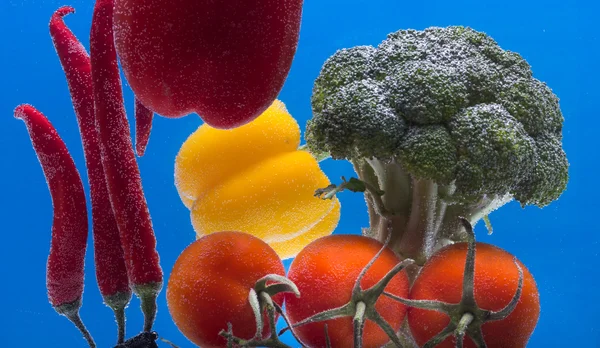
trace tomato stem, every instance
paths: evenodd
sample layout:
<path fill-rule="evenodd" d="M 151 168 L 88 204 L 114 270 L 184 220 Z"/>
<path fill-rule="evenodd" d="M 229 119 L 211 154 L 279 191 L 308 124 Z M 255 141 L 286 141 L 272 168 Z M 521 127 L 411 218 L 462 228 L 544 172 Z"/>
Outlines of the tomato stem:
<path fill-rule="evenodd" d="M 360 283 L 367 272 L 383 252 L 387 248 L 391 238 L 391 234 L 388 234 L 387 240 L 382 247 L 361 271 L 354 285 L 350 301 L 344 305 L 317 313 L 296 323 L 291 326 L 292 330 L 300 326 L 312 323 L 336 319 L 343 317 L 353 317 L 354 333 L 354 346 L 359 348 L 362 344 L 362 333 L 366 319 L 373 321 L 385 332 L 393 343 L 399 347 L 407 347 L 405 343 L 410 341 L 401 333 L 397 334 L 387 321 L 383 318 L 375 308 L 376 303 L 392 279 L 414 261 L 409 259 L 400 262 L 394 267 L 381 279 L 376 284 L 365 290 L 361 289 Z"/>
<path fill-rule="evenodd" d="M 434 348 L 452 334 L 457 338 L 457 347 L 462 347 L 464 335 L 468 335 L 477 346 L 481 348 L 486 347 L 481 328 L 484 323 L 491 321 L 502 320 L 509 316 L 516 307 L 521 296 L 524 279 L 523 270 L 514 257 L 514 263 L 519 273 L 517 289 L 510 302 L 502 309 L 498 311 L 492 311 L 479 308 L 475 300 L 474 289 L 476 245 L 474 232 L 471 224 L 465 217 L 459 217 L 459 222 L 463 225 L 466 232 L 468 241 L 467 252 L 463 277 L 463 287 L 461 300 L 457 305 L 435 300 L 409 300 L 387 293 L 383 293 L 388 297 L 414 308 L 433 310 L 444 313 L 450 318 L 449 325 L 426 343 L 422 348 Z"/>
<path fill-rule="evenodd" d="M 463 217 L 459 217 L 467 232 L 467 239 L 468 245 L 463 280 L 463 287 L 461 303 L 466 306 L 476 307 L 474 296 L 474 283 L 475 269 L 474 271 L 476 253 L 475 238 L 473 229 L 469 222 Z"/>
<path fill-rule="evenodd" d="M 406 348 L 412 346 L 410 338 L 408 337 L 401 331 L 396 332 L 389 324 L 377 311 L 373 310 L 373 311 L 369 313 L 368 318 L 374 322 L 390 337 L 391 341 L 396 347 Z"/>
<path fill-rule="evenodd" d="M 255 339 L 260 339 L 262 335 L 264 325 L 263 324 L 261 306 L 258 296 L 255 289 L 251 287 L 249 295 L 249 302 L 252 309 L 254 313 L 256 324 L 256 332 L 254 336 Z"/>
<path fill-rule="evenodd" d="M 282 348 L 292 348 L 280 340 L 276 328 L 276 313 L 275 304 L 267 293 L 262 293 L 262 297 L 263 301 L 267 301 L 271 303 L 264 303 L 263 305 L 267 312 L 269 322 L 269 326 L 271 334 L 269 338 L 264 340 L 260 338 L 260 333 L 258 338 L 254 338 L 247 340 L 236 337 L 233 333 L 233 329 L 231 323 L 228 323 L 228 331 L 223 330 L 218 334 L 227 339 L 227 347 L 233 348 L 234 344 L 238 346 L 249 347 L 259 347 Z"/>
<path fill-rule="evenodd" d="M 278 334 L 278 336 L 280 336 L 292 326 L 291 322 L 284 311 L 283 310 L 281 306 L 280 306 L 275 302 L 274 301 L 274 305 L 277 312 L 283 318 L 285 323 L 286 323 L 287 327 L 281 330 Z M 290 330 L 292 335 L 297 342 L 301 342 L 300 338 L 299 338 L 293 330 Z M 325 324 L 325 328 L 327 329 L 327 324 Z M 329 340 L 329 336 L 326 336 L 328 340 Z"/>
<path fill-rule="evenodd" d="M 326 343 L 326 348 L 331 348 L 331 343 L 328 331 L 328 325 L 326 324 L 324 324 L 324 331 Z"/>
<path fill-rule="evenodd" d="M 455 329 L 455 324 L 451 323 L 443 330 L 423 345 L 423 348 L 434 348 L 440 344 L 448 337 L 453 334 L 453 333 Z"/>
<path fill-rule="evenodd" d="M 231 323 L 228 323 L 227 331 L 223 330 L 218 334 L 227 339 L 227 347 L 233 347 L 234 343 L 241 346 L 255 347 L 259 346 L 263 347 L 284 348 L 290 347 L 280 341 L 279 337 L 281 333 L 278 334 L 276 328 L 276 318 L 277 314 L 281 315 L 288 326 L 290 325 L 289 320 L 280 306 L 272 300 L 272 296 L 284 292 L 289 292 L 294 293 L 298 298 L 300 294 L 297 286 L 291 281 L 285 277 L 277 274 L 270 274 L 258 280 L 253 288 L 249 290 L 248 299 L 256 320 L 256 332 L 253 338 L 249 340 L 239 338 L 234 335 Z M 264 326 L 262 314 L 262 310 L 266 310 L 269 322 L 270 338 L 262 340 L 262 335 Z M 277 282 L 268 286 L 267 282 Z M 294 334 L 294 338 L 300 342 L 300 340 Z"/>
<path fill-rule="evenodd" d="M 356 306 L 356 310 L 353 321 L 354 325 L 354 348 L 362 348 L 362 339 L 365 322 L 365 317 L 366 305 L 363 301 L 359 301 Z"/>
<path fill-rule="evenodd" d="M 227 348 L 233 348 L 234 338 L 232 326 L 231 322 L 228 322 L 227 326 L 228 328 L 225 334 L 222 330 L 219 334 L 227 338 Z"/>
<path fill-rule="evenodd" d="M 254 288 L 257 294 L 264 292 L 272 296 L 273 296 L 279 293 L 288 292 L 294 293 L 296 297 L 300 297 L 300 293 L 296 285 L 292 281 L 285 277 L 277 274 L 270 274 L 258 280 Z M 266 285 L 267 281 L 277 282 L 268 286 Z"/>
<path fill-rule="evenodd" d="M 464 337 L 467 329 L 469 325 L 473 322 L 474 318 L 473 314 L 466 312 L 468 313 L 464 313 L 459 322 L 454 333 L 456 338 L 456 342 L 457 348 L 463 348 Z"/>

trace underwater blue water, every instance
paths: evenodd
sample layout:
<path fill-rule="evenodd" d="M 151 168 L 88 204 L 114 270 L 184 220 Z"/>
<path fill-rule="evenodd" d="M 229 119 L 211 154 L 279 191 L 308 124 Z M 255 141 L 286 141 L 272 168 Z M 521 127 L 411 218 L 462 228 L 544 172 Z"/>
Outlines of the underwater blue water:
<path fill-rule="evenodd" d="M 539 323 L 530 341 L 529 347 L 600 347 L 599 299 L 600 287 L 600 226 L 598 219 L 600 189 L 597 179 L 600 167 L 599 143 L 600 57 L 600 5 L 594 0 L 494 1 L 306 0 L 300 42 L 291 72 L 280 97 L 302 127 L 311 116 L 310 99 L 312 84 L 326 58 L 341 48 L 367 44 L 376 45 L 390 32 L 406 28 L 423 29 L 430 26 L 465 25 L 490 34 L 505 49 L 518 52 L 531 64 L 535 77 L 546 82 L 560 98 L 565 119 L 564 146 L 571 164 L 569 186 L 559 201 L 544 209 L 509 204 L 491 215 L 495 233 L 488 237 L 482 224 L 475 229 L 479 240 L 497 245 L 516 255 L 532 272 L 539 286 L 542 310 Z M 51 13 L 63 4 L 73 5 L 78 11 L 65 20 L 87 48 L 93 4 L 88 0 L 0 0 L 1 63 L 0 102 L 0 241 L 0 347 L 85 347 L 85 343 L 72 325 L 54 312 L 47 300 L 45 284 L 45 265 L 49 248 L 52 205 L 44 178 L 23 123 L 12 117 L 13 107 L 25 102 L 33 104 L 49 117 L 65 141 L 87 185 L 81 142 L 65 79 L 48 33 L 48 23 Z M 197 116 L 173 120 L 156 117 L 147 153 L 139 161 L 145 191 L 157 236 L 162 267 L 167 275 L 179 254 L 194 238 L 188 211 L 180 201 L 173 183 L 173 162 L 181 143 L 202 123 Z M 93 269 L 92 248 L 87 253 L 86 286 L 81 314 L 100 347 L 113 347 L 115 331 L 112 312 L 102 304 Z M 368 224 L 365 206 L 361 195 L 342 193 L 342 219 L 335 233 L 358 233 Z M 183 348 L 192 346 L 179 332 L 168 316 L 164 289 L 159 298 L 159 312 L 154 329 Z M 321 166 L 332 180 L 353 174 L 351 165 L 327 159 Z M 137 332 L 143 325 L 138 300 L 134 299 L 127 312 L 129 333 Z M 131 119 L 133 102 L 131 91 L 125 86 L 126 105 Z M 286 334 L 286 343 L 297 346 Z"/>

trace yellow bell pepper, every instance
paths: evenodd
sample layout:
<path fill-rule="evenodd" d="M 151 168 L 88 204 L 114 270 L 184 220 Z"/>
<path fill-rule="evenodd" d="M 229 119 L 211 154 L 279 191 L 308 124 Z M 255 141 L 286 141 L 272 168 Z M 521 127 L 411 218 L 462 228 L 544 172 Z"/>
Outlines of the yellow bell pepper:
<path fill-rule="evenodd" d="M 316 159 L 307 152 L 299 150 L 300 136 L 299 126 L 280 101 L 276 101 L 260 117 L 245 125 L 231 130 L 222 130 L 203 125 L 186 140 L 180 150 L 175 163 L 175 180 L 177 189 L 183 202 L 191 211 L 191 220 L 198 237 L 219 231 L 232 230 L 246 232 L 261 238 L 271 245 L 283 259 L 293 257 L 305 246 L 317 238 L 330 234 L 336 228 L 340 215 L 340 205 L 337 199 L 323 200 L 313 197 L 315 190 L 329 185 L 329 181 L 319 167 Z"/>

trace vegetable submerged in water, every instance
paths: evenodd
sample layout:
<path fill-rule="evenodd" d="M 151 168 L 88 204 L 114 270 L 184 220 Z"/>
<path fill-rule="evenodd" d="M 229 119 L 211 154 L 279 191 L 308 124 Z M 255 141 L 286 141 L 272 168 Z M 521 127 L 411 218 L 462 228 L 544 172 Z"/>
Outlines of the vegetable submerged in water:
<path fill-rule="evenodd" d="M 401 270 L 409 263 L 402 263 L 392 251 L 377 241 L 367 237 L 354 235 L 333 235 L 318 239 L 302 250 L 291 264 L 288 274 L 289 279 L 296 284 L 301 295 L 299 298 L 286 293 L 286 309 L 294 331 L 305 346 L 312 347 L 326 347 L 328 341 L 331 348 L 356 347 L 381 347 L 393 338 L 404 320 L 407 307 L 382 295 L 384 291 L 402 297 L 408 297 L 409 282 L 406 272 Z"/>
<path fill-rule="evenodd" d="M 208 124 L 216 128 L 235 128 L 253 120 L 269 107 L 279 93 L 288 74 L 297 47 L 303 0 L 251 0 L 215 1 L 193 0 L 116 0 L 115 5 L 115 42 L 125 76 L 136 96 L 144 106 L 163 116 L 180 117 L 195 112 Z"/>
<path fill-rule="evenodd" d="M 409 305 L 408 321 L 412 334 L 418 345 L 427 348 L 433 347 L 446 348 L 460 347 L 521 348 L 525 347 L 537 323 L 540 312 L 539 295 L 534 279 L 525 266 L 509 253 L 497 247 L 483 243 L 476 243 L 472 228 L 466 220 L 461 218 L 468 235 L 468 242 L 454 244 L 441 249 L 428 260 L 411 287 L 410 300 L 401 302 Z"/>
<path fill-rule="evenodd" d="M 90 37 L 92 74 L 96 122 L 99 134 L 100 145 L 110 201 L 117 221 L 129 280 L 133 291 L 140 299 L 144 317 L 144 331 L 150 331 L 156 315 L 156 299 L 162 287 L 163 276 L 156 247 L 156 241 L 149 212 L 141 184 L 140 173 L 136 161 L 124 107 L 120 78 L 112 32 L 114 0 L 96 0 Z"/>
<path fill-rule="evenodd" d="M 379 346 L 389 341 L 401 347 L 413 338 L 427 347 L 443 342 L 491 347 L 504 338 L 486 334 L 486 328 L 498 324 L 496 332 L 515 334 L 507 339 L 514 346 L 524 344 L 535 326 L 539 312 L 534 280 L 521 264 L 491 246 L 477 244 L 480 257 L 476 260 L 470 224 L 457 218 L 464 215 L 471 223 L 486 217 L 491 211 L 512 200 L 541 207 L 558 198 L 566 186 L 568 163 L 562 149 L 562 118 L 557 99 L 548 87 L 534 78 L 527 64 L 519 55 L 501 50 L 490 37 L 462 27 L 431 28 L 424 31 L 401 31 L 390 35 L 379 47 L 356 47 L 338 52 L 325 65 L 316 82 L 312 100 L 315 117 L 308 124 L 307 139 L 310 153 L 299 148 L 300 130 L 283 105 L 277 101 L 267 108 L 281 87 L 297 42 L 297 27 L 290 25 L 281 35 L 296 34 L 285 52 L 268 52 L 271 58 L 281 63 L 275 76 L 243 66 L 254 60 L 241 60 L 244 64 L 229 66 L 222 76 L 214 65 L 239 63 L 242 53 L 224 49 L 218 58 L 199 62 L 189 44 L 208 37 L 205 32 L 182 36 L 179 25 L 207 25 L 185 6 L 213 6 L 211 9 L 229 9 L 231 3 L 192 2 L 181 0 L 166 4 L 152 0 L 136 6 L 137 0 L 115 0 L 119 23 L 113 23 L 113 0 L 97 0 L 91 31 L 91 64 L 85 50 L 63 23 L 62 17 L 73 10 L 67 6 L 58 10 L 50 23 L 59 56 L 65 69 L 79 121 L 90 174 L 95 233 L 98 211 L 105 211 L 113 231 L 118 230 L 121 266 L 118 278 L 107 282 L 98 277 L 102 294 L 129 292 L 126 278 L 140 297 L 145 315 L 144 333 L 117 345 L 125 347 L 156 346 L 157 335 L 152 332 L 157 296 L 163 284 L 156 242 L 140 179 L 123 104 L 112 25 L 117 29 L 117 45 L 128 46 L 122 52 L 127 75 L 134 69 L 148 74 L 149 80 L 132 78 L 133 88 L 142 91 L 136 100 L 136 153 L 144 154 L 154 110 L 150 106 L 163 107 L 174 112 L 167 116 L 180 116 L 193 110 L 199 112 L 207 121 L 183 145 L 176 161 L 176 184 L 199 238 L 181 254 L 169 282 L 166 296 L 175 322 L 192 341 L 205 346 L 211 344 L 285 347 L 279 340 L 274 323 L 281 310 L 282 297 L 278 293 L 291 291 L 287 307 L 295 324 L 291 330 L 313 346 Z M 364 236 L 329 236 L 339 219 L 339 203 L 312 198 L 314 192 L 323 199 L 345 189 L 366 193 L 371 225 Z M 60 313 L 67 315 L 94 344 L 78 316 L 85 250 L 69 266 L 75 277 L 48 285 L 50 301 Z M 83 227 L 85 200 L 82 189 L 74 190 L 75 200 L 66 202 L 55 189 L 57 168 L 45 168 L 50 155 L 35 147 L 47 177 L 57 211 L 84 198 L 68 227 L 55 216 L 56 225 L 69 232 L 73 226 Z M 353 162 L 361 180 L 353 178 L 338 186 L 330 184 L 319 168 L 317 158 L 328 156 Z M 56 141 L 63 157 L 67 150 L 44 117 L 30 106 L 19 106 L 15 115 L 26 120 L 35 146 L 35 121 L 46 126 L 43 141 Z M 225 34 L 255 35 L 255 32 L 238 30 L 259 17 L 272 24 L 272 13 L 256 11 L 241 16 Z M 292 264 L 291 277 L 298 282 L 303 298 L 298 299 L 297 286 L 283 278 L 280 258 L 298 255 Z M 299 23 L 301 1 L 279 2 Z M 219 49 L 232 43 L 252 44 L 252 40 L 223 40 L 223 36 L 212 35 Z M 55 241 L 48 264 L 49 278 L 61 278 L 61 267 L 51 267 Z M 406 337 L 404 314 L 409 305 L 408 321 L 414 337 Z M 82 185 L 71 159 L 65 161 L 75 172 L 69 180 Z M 213 17 L 238 16 L 240 6 Z M 424 265 L 418 277 L 409 257 Z M 84 134 L 97 134 L 95 151 Z M 483 295 L 493 295 L 493 300 L 474 292 L 492 284 Z M 171 41 L 147 33 L 175 35 Z M 234 81 L 228 78 L 229 69 L 241 78 Z M 346 244 L 324 245 L 327 241 L 350 241 Z M 262 42 L 279 38 L 260 34 Z M 275 20 L 275 28 L 291 18 Z M 104 189 L 103 201 L 93 196 Z M 278 6 L 263 9 L 264 11 L 280 11 Z M 273 275 L 260 273 L 271 266 Z M 415 280 L 409 296 L 409 279 Z M 253 85 L 257 76 L 266 80 Z M 251 234 L 219 230 L 242 230 Z M 175 12 L 182 21 L 172 21 Z"/>
<path fill-rule="evenodd" d="M 315 83 L 312 98 L 314 117 L 307 124 L 307 145 L 311 152 L 351 161 L 361 180 L 367 184 L 365 196 L 369 210 L 370 224 L 367 234 L 383 242 L 391 232 L 391 248 L 403 256 L 412 258 L 422 265 L 436 249 L 449 243 L 465 240 L 466 234 L 457 217 L 464 216 L 473 224 L 514 198 L 523 205 L 547 206 L 564 191 L 568 178 L 568 163 L 562 147 L 562 117 L 557 98 L 545 84 L 534 78 L 527 62 L 516 53 L 502 50 L 495 41 L 485 34 L 464 27 L 428 28 L 424 31 L 404 30 L 393 33 L 377 47 L 362 46 L 341 50 L 328 59 Z"/>
<path fill-rule="evenodd" d="M 257 331 L 256 313 L 248 299 L 261 301 L 262 297 L 261 292 L 269 293 L 269 286 L 257 284 L 264 277 L 275 274 L 282 277 L 286 274 L 284 267 L 276 252 L 260 239 L 246 233 L 225 231 L 211 234 L 200 238 L 185 249 L 178 258 L 172 271 L 167 287 L 167 300 L 170 313 L 176 325 L 189 340 L 202 347 L 227 347 L 227 339 L 220 335 L 220 331 L 228 329 L 228 323 L 232 325 L 233 335 L 245 339 L 268 337 L 270 333 L 269 325 L 263 325 L 262 330 Z M 280 306 L 283 304 L 283 295 L 271 293 L 272 300 Z M 260 312 L 263 317 L 262 322 L 267 323 L 267 316 Z M 250 292 L 255 289 L 254 297 Z"/>
<path fill-rule="evenodd" d="M 80 130 L 88 174 L 90 188 L 95 268 L 99 288 L 105 302 L 115 313 L 118 327 L 118 343 L 123 342 L 125 334 L 125 310 L 131 298 L 131 293 L 118 228 L 110 202 L 101 158 L 101 154 L 95 120 L 90 57 L 83 46 L 64 23 L 63 16 L 75 12 L 74 8 L 66 6 L 57 10 L 52 17 L 49 26 L 54 45 L 67 79 Z"/>
<path fill-rule="evenodd" d="M 84 283 L 84 261 L 87 243 L 88 229 L 88 220 L 85 196 L 81 179 L 74 162 L 64 143 L 52 125 L 43 114 L 30 105 L 20 105 L 15 110 L 15 117 L 24 121 L 30 134 L 31 140 L 45 175 L 52 198 L 54 214 L 53 218 L 51 247 L 47 265 L 47 289 L 50 302 L 58 313 L 65 316 L 77 326 L 91 347 L 95 347 L 95 343 L 80 318 L 79 311 L 81 306 Z"/>
<path fill-rule="evenodd" d="M 315 199 L 312 194 L 318 188 L 329 184 L 329 180 L 321 170 L 316 159 L 305 151 L 299 151 L 300 131 L 297 123 L 286 109 L 283 103 L 277 100 L 259 117 L 246 125 L 230 130 L 216 129 L 205 124 L 198 128 L 182 145 L 175 162 L 175 183 L 183 203 L 190 209 L 192 222 L 198 237 L 224 230 L 236 230 L 251 234 L 264 240 L 274 249 L 282 259 L 293 257 L 306 245 L 318 238 L 333 233 L 340 216 L 340 205 L 338 200 L 326 201 Z"/>

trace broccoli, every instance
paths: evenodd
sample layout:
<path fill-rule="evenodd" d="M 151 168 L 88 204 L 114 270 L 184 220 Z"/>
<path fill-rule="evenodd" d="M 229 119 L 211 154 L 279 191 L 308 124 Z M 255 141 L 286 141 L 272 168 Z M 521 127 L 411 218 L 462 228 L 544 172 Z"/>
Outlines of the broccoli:
<path fill-rule="evenodd" d="M 458 216 L 464 216 L 473 224 L 513 199 L 524 205 L 545 206 L 558 198 L 565 189 L 568 179 L 568 162 L 562 147 L 562 130 L 563 118 L 557 98 L 547 85 L 534 78 L 529 65 L 519 54 L 501 49 L 495 41 L 485 34 L 466 27 L 454 26 L 446 28 L 431 27 L 423 31 L 403 30 L 390 34 L 378 47 L 362 46 L 340 50 L 327 60 L 314 84 L 312 99 L 313 119 L 308 121 L 306 135 L 307 147 L 313 154 L 327 154 L 336 159 L 346 159 L 352 163 L 360 179 L 367 184 L 365 194 L 370 216 L 369 235 L 383 241 L 391 231 L 391 247 L 402 255 L 423 262 L 439 246 L 465 239 L 466 235 Z"/>

